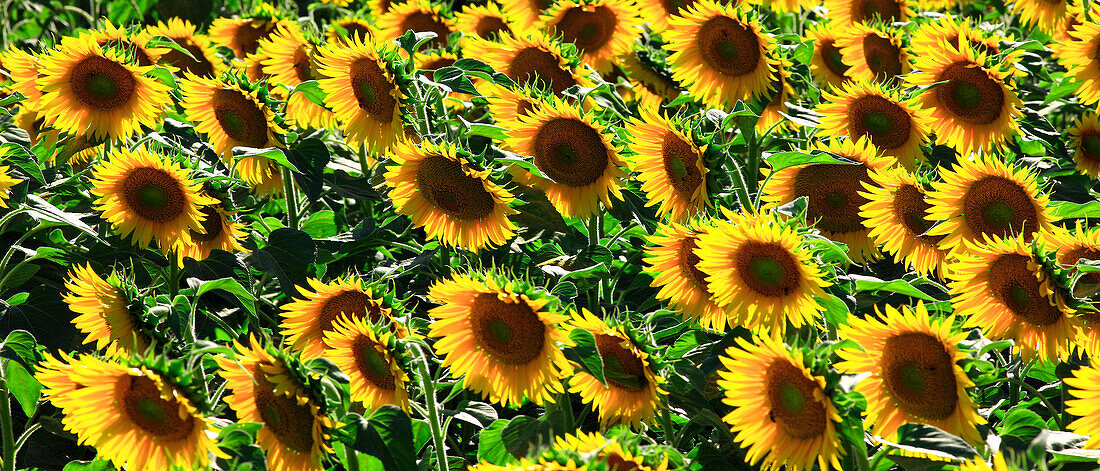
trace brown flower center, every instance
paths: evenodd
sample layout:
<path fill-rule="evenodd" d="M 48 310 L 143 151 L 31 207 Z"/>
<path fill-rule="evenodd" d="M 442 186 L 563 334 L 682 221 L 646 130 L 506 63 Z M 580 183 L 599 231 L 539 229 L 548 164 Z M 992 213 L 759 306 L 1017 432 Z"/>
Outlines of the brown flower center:
<path fill-rule="evenodd" d="M 574 43 L 581 53 L 589 53 L 597 51 L 604 47 L 614 35 L 618 21 L 614 12 L 608 6 L 599 6 L 589 11 L 583 6 L 577 6 L 568 9 L 554 28 L 562 36 L 564 41 Z"/>
<path fill-rule="evenodd" d="M 269 126 L 267 118 L 257 104 L 238 90 L 224 89 L 217 89 L 213 95 L 211 105 L 214 110 L 215 116 L 222 130 L 239 145 L 257 148 L 262 148 L 267 146 L 269 134 Z"/>
<path fill-rule="evenodd" d="M 829 39 L 820 42 L 822 58 L 827 69 L 834 74 L 842 78 L 846 76 L 849 66 L 843 63 L 842 56 L 840 48 L 835 45 L 835 40 Z"/>
<path fill-rule="evenodd" d="M 800 369 L 785 359 L 776 359 L 766 369 L 764 383 L 764 391 L 769 412 L 768 419 L 775 423 L 779 431 L 785 435 L 797 439 L 807 439 L 820 436 L 825 433 L 828 420 L 824 404 L 815 399 L 814 393 L 820 389 L 818 384 L 805 376 Z"/>
<path fill-rule="evenodd" d="M 182 48 L 189 52 L 194 58 L 190 57 L 182 52 L 175 49 L 171 49 L 160 58 L 161 62 L 178 68 L 185 72 L 189 72 L 201 77 L 211 78 L 215 78 L 215 71 L 214 66 L 206 57 L 202 48 L 197 45 L 190 37 L 176 37 L 172 39 Z"/>
<path fill-rule="evenodd" d="M 924 235 L 933 224 L 926 219 L 927 210 L 932 206 L 925 199 L 924 192 L 912 185 L 906 184 L 899 187 L 894 193 L 893 212 L 896 219 L 909 231 L 912 236 L 924 240 L 927 244 L 935 246 L 946 236 L 930 236 Z"/>
<path fill-rule="evenodd" d="M 682 275 L 691 281 L 696 288 L 706 291 L 706 274 L 697 268 L 698 264 L 701 260 L 699 256 L 694 252 L 697 247 L 698 235 L 692 235 L 682 240 L 678 250 L 678 264 Z"/>
<path fill-rule="evenodd" d="M 605 373 L 605 379 L 609 385 L 621 389 L 633 391 L 641 391 L 647 384 L 645 373 L 645 367 L 640 359 L 630 350 L 620 345 L 624 340 L 618 337 L 606 334 L 597 334 L 595 337 L 597 349 L 601 356 Z"/>
<path fill-rule="evenodd" d="M 377 301 L 361 291 L 355 290 L 341 292 L 327 300 L 321 309 L 321 314 L 317 320 L 320 333 L 333 331 L 333 323 L 344 317 L 355 319 L 366 319 L 372 323 L 378 323 L 382 318 L 382 313 Z"/>
<path fill-rule="evenodd" d="M 867 22 L 875 18 L 882 19 L 885 23 L 889 23 L 901 20 L 902 4 L 896 0 L 860 0 L 852 3 L 852 21 L 860 23 Z"/>
<path fill-rule="evenodd" d="M 486 189 L 483 180 L 465 174 L 461 163 L 436 154 L 420 161 L 416 175 L 416 184 L 421 195 L 432 204 L 452 217 L 464 221 L 471 221 L 483 219 L 491 214 L 495 206 L 492 196 Z"/>
<path fill-rule="evenodd" d="M 186 198 L 180 183 L 175 176 L 156 168 L 143 167 L 132 170 L 125 178 L 122 184 L 123 198 L 129 208 L 143 218 L 158 223 L 165 223 L 176 220 L 184 211 Z"/>
<path fill-rule="evenodd" d="M 512 33 L 511 28 L 504 22 L 502 18 L 494 16 L 484 16 L 480 18 L 475 26 L 475 34 L 481 38 L 492 39 L 498 38 L 503 33 Z"/>
<path fill-rule="evenodd" d="M 782 297 L 798 289 L 802 282 L 798 262 L 787 249 L 775 243 L 766 243 L 754 241 L 749 241 L 742 245 L 733 256 L 735 268 L 742 282 L 749 288 L 759 295 L 773 298 Z"/>
<path fill-rule="evenodd" d="M 223 222 L 221 214 L 212 206 L 204 206 L 200 208 L 203 217 L 200 223 L 205 233 L 199 233 L 193 230 L 189 230 L 192 240 L 197 243 L 208 243 L 216 240 L 221 234 L 223 230 Z"/>
<path fill-rule="evenodd" d="M 699 150 L 691 143 L 687 142 L 674 132 L 668 131 L 665 136 L 662 147 L 662 154 L 665 171 L 671 185 L 682 198 L 689 200 L 703 182 L 703 175 L 697 167 L 700 156 Z"/>
<path fill-rule="evenodd" d="M 909 141 L 912 124 L 912 119 L 906 110 L 898 104 L 881 96 L 868 94 L 858 98 L 851 103 L 848 114 L 851 136 L 854 140 L 867 135 L 876 148 L 883 149 L 897 149 Z"/>
<path fill-rule="evenodd" d="M 392 92 L 396 89 L 395 84 L 386 76 L 385 72 L 377 62 L 371 58 L 363 57 L 352 62 L 349 74 L 353 93 L 360 108 L 365 111 L 373 120 L 385 123 L 392 121 L 398 103 Z"/>
<path fill-rule="evenodd" d="M 724 16 L 717 16 L 702 24 L 696 37 L 696 45 L 703 59 L 710 67 L 723 74 L 731 76 L 740 76 L 753 72 L 758 66 L 761 59 L 760 42 L 755 32 L 737 20 Z"/>
<path fill-rule="evenodd" d="M 547 87 L 555 94 L 560 94 L 565 90 L 577 83 L 572 74 L 568 70 L 563 70 L 558 56 L 542 48 L 533 46 L 518 50 L 508 65 L 507 75 L 519 85 L 533 85 L 539 87 Z"/>
<path fill-rule="evenodd" d="M 1008 308 L 1013 315 L 1023 322 L 1040 327 L 1053 324 L 1063 317 L 1063 313 L 1051 304 L 1051 300 L 1042 293 L 1038 279 L 1028 266 L 1031 258 L 1018 254 L 1002 254 L 990 264 L 988 271 L 988 281 L 989 295 Z"/>
<path fill-rule="evenodd" d="M 534 145 L 534 163 L 543 173 L 557 183 L 573 187 L 582 187 L 595 183 L 605 172 L 611 163 L 607 147 L 596 129 L 581 120 L 569 118 L 555 118 L 542 125 L 535 136 Z"/>
<path fill-rule="evenodd" d="M 263 426 L 269 429 L 280 443 L 294 452 L 302 454 L 311 454 L 314 445 L 313 432 L 314 423 L 316 419 L 309 403 L 299 404 L 294 396 L 285 394 L 278 394 L 274 392 L 275 385 L 268 380 L 262 368 L 258 364 L 252 371 L 255 382 L 253 390 L 257 410 L 264 422 Z"/>
<path fill-rule="evenodd" d="M 1035 202 L 1019 184 L 1011 180 L 997 176 L 987 176 L 971 184 L 964 197 L 963 204 L 966 224 L 975 235 L 989 234 L 1004 237 L 1016 234 L 1024 234 L 1028 241 L 1032 238 L 1030 234 L 1038 229 L 1039 216 Z"/>
<path fill-rule="evenodd" d="M 902 73 L 903 65 L 901 57 L 901 49 L 888 38 L 873 33 L 864 36 L 862 43 L 866 63 L 876 80 L 883 81 L 893 80 Z"/>
<path fill-rule="evenodd" d="M 437 33 L 437 37 L 428 42 L 429 46 L 435 48 L 445 47 L 447 45 L 448 37 L 451 31 L 446 23 L 437 15 L 431 12 L 419 11 L 410 14 L 403 19 L 399 31 L 430 32 Z"/>
<path fill-rule="evenodd" d="M 390 368 L 390 361 L 377 349 L 380 345 L 365 335 L 358 335 L 355 340 L 352 347 L 357 369 L 367 380 L 377 388 L 389 391 L 396 390 L 395 378 Z"/>
<path fill-rule="evenodd" d="M 503 300 L 496 293 L 481 293 L 474 298 L 470 310 L 470 327 L 474 338 L 480 348 L 484 350 L 497 361 L 509 365 L 522 365 L 530 363 L 542 356 L 547 334 L 547 327 L 532 308 L 522 299 Z"/>
<path fill-rule="evenodd" d="M 72 69 L 70 82 L 74 96 L 80 103 L 97 111 L 111 111 L 129 104 L 136 93 L 137 81 L 133 73 L 121 64 L 101 56 L 90 56 L 77 63 Z"/>
<path fill-rule="evenodd" d="M 934 89 L 936 99 L 955 119 L 972 124 L 988 124 L 997 120 L 1002 114 L 1005 99 L 1001 84 L 991 78 L 985 70 L 967 61 L 963 61 L 948 66 L 936 80 L 948 82 Z"/>
<path fill-rule="evenodd" d="M 808 197 L 807 218 L 817 221 L 817 227 L 825 231 L 840 234 L 858 232 L 864 230 L 863 219 L 859 215 L 859 208 L 870 201 L 859 194 L 863 189 L 861 183 L 870 181 L 866 165 L 830 164 L 812 164 L 799 169 L 793 183 L 795 198 L 804 196 Z"/>
<path fill-rule="evenodd" d="M 906 413 L 928 420 L 945 420 L 956 410 L 958 403 L 957 383 L 954 373 L 952 359 L 939 339 L 926 333 L 916 332 L 908 332 L 890 337 L 886 340 L 880 360 L 883 382 L 891 396 Z"/>
<path fill-rule="evenodd" d="M 167 400 L 162 397 L 159 389 L 153 380 L 145 376 L 135 376 L 127 375 L 119 378 L 116 387 L 116 397 L 120 398 L 127 418 L 144 431 L 163 442 L 171 442 L 185 439 L 191 435 L 195 426 L 196 419 L 188 413 L 184 418 L 180 416 L 182 404 L 173 398 Z"/>

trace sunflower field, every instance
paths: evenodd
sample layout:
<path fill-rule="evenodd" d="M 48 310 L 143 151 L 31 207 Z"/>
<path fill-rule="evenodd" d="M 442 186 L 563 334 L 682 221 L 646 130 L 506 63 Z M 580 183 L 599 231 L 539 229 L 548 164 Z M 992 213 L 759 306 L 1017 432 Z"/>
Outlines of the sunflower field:
<path fill-rule="evenodd" d="M 0 397 L 0 470 L 451 471 L 536 470 L 1045 471 L 1100 470 L 1100 318 L 1100 3 L 1075 0 L 73 0 L 0 0 Z"/>

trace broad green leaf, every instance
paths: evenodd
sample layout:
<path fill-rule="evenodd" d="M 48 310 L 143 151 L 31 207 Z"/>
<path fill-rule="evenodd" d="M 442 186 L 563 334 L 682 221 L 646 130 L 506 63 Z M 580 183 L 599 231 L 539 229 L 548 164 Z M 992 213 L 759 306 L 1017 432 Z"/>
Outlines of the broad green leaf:
<path fill-rule="evenodd" d="M 574 328 L 569 335 L 570 340 L 574 342 L 575 346 L 566 348 L 565 351 L 566 358 L 580 365 L 586 371 L 602 383 L 605 383 L 605 378 L 602 358 L 596 346 L 595 338 L 591 332 L 582 328 Z"/>
<path fill-rule="evenodd" d="M 849 277 L 856 281 L 856 291 L 886 291 L 905 295 L 927 301 L 936 301 L 936 299 L 920 290 L 907 281 L 898 279 L 889 281 L 885 281 L 874 277 L 861 275 L 850 275 Z"/>
<path fill-rule="evenodd" d="M 42 386 L 26 368 L 22 366 L 19 362 L 3 358 L 0 362 L 4 362 L 5 376 L 7 387 L 20 405 L 24 413 L 27 417 L 31 417 L 36 409 L 37 403 L 41 395 Z"/>
<path fill-rule="evenodd" d="M 498 419 L 478 433 L 477 459 L 482 462 L 498 465 L 504 465 L 514 460 L 508 452 L 503 442 L 502 433 L 509 420 L 502 419 Z"/>

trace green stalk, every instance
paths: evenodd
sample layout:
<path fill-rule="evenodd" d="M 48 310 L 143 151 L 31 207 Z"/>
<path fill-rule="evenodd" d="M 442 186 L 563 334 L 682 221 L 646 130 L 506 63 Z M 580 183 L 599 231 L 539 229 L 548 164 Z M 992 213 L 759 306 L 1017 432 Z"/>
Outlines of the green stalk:
<path fill-rule="evenodd" d="M 284 188 L 284 194 L 286 202 L 288 217 L 288 227 L 292 229 L 299 229 L 299 219 L 297 203 L 297 197 L 294 186 L 291 173 L 289 169 L 285 167 L 281 167 L 281 171 Z"/>
<path fill-rule="evenodd" d="M 176 262 L 170 255 L 169 257 L 169 275 L 167 280 L 164 281 L 168 284 L 170 295 L 170 302 L 173 302 L 178 293 L 179 287 L 179 279 L 181 274 Z"/>
<path fill-rule="evenodd" d="M 597 209 L 597 213 L 592 215 L 589 222 L 588 235 L 589 247 L 596 247 L 599 243 L 599 227 L 601 223 L 602 215 Z"/>
<path fill-rule="evenodd" d="M 15 451 L 12 420 L 10 405 L 10 394 L 4 377 L 0 374 L 0 396 L 2 396 L 2 401 L 0 401 L 0 435 L 2 433 L 3 471 L 15 471 Z"/>
<path fill-rule="evenodd" d="M 1022 380 L 1017 378 L 1006 377 L 998 379 L 985 384 L 984 386 L 992 385 L 1002 383 L 1007 383 L 1016 387 L 1010 389 L 1016 392 L 1017 399 L 1012 403 L 1019 403 L 1019 388 L 1025 389 L 1032 394 L 1040 399 L 1040 400 L 1052 415 L 1059 430 L 1064 429 L 1063 416 L 1051 402 L 1034 387 Z"/>
<path fill-rule="evenodd" d="M 675 438 L 675 431 L 672 426 L 670 410 L 667 396 L 662 396 L 661 401 L 662 410 L 661 411 L 661 427 L 667 443 L 673 447 L 678 447 L 678 439 Z"/>
<path fill-rule="evenodd" d="M 860 443 L 857 444 L 846 442 L 850 448 L 850 452 L 855 458 L 859 471 L 871 471 L 870 463 L 868 458 L 865 440 L 863 439 L 864 433 L 861 422 L 853 422 L 852 426 L 858 428 L 858 436 L 861 438 Z"/>
<path fill-rule="evenodd" d="M 356 453 L 354 449 L 350 446 L 344 444 L 345 457 L 348 467 L 348 471 L 359 471 L 359 465 Z"/>
<path fill-rule="evenodd" d="M 754 130 L 746 136 L 748 147 L 748 159 L 747 164 L 748 168 L 745 177 L 745 183 L 750 194 L 755 194 L 758 189 L 758 177 L 760 169 L 760 164 L 762 157 L 759 137 Z"/>
<path fill-rule="evenodd" d="M 415 346 L 422 360 L 417 365 L 418 372 L 422 380 L 425 395 L 430 429 L 435 447 L 435 451 L 437 462 L 437 469 L 440 471 L 449 471 L 444 438 L 440 425 L 437 400 L 435 392 L 434 382 L 428 371 L 428 357 L 419 346 Z"/>

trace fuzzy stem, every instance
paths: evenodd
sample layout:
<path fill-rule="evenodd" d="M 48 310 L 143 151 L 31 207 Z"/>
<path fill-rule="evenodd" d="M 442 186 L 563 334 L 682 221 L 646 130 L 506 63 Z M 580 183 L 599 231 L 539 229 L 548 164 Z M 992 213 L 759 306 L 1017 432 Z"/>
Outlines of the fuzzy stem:
<path fill-rule="evenodd" d="M 15 451 L 12 420 L 11 414 L 10 403 L 11 399 L 5 378 L 0 373 L 0 396 L 2 396 L 2 401 L 0 401 L 0 435 L 2 435 L 3 447 L 3 471 L 15 471 Z"/>
<path fill-rule="evenodd" d="M 437 399 L 435 393 L 435 388 L 433 380 L 428 371 L 428 357 L 419 346 L 416 346 L 422 361 L 417 362 L 417 369 L 422 381 L 425 395 L 430 429 L 435 447 L 435 451 L 437 462 L 437 469 L 440 471 L 448 471 L 448 464 L 443 433 L 440 426 Z"/>

